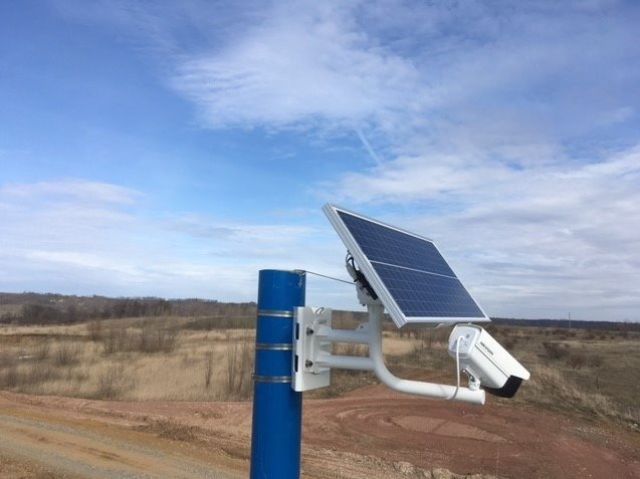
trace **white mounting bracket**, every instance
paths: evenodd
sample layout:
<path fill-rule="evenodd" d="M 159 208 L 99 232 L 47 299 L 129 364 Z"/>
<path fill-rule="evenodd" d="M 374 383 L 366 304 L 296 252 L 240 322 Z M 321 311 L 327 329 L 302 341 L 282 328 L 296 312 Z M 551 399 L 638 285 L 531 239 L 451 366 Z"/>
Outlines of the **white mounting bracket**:
<path fill-rule="evenodd" d="M 324 366 L 317 361 L 317 357 L 322 354 L 331 355 L 331 341 L 321 339 L 316 333 L 321 329 L 331 329 L 332 310 L 327 308 L 297 307 L 294 311 L 294 318 L 293 339 L 294 349 L 292 357 L 292 386 L 295 391 L 301 392 L 330 386 L 330 367 Z"/>
<path fill-rule="evenodd" d="M 373 371 L 379 380 L 390 388 L 401 392 L 439 399 L 453 400 L 484 405 L 485 391 L 477 388 L 476 384 L 472 383 L 469 388 L 402 379 L 395 376 L 386 367 L 382 350 L 382 324 L 384 308 L 378 300 L 369 300 L 367 306 L 369 314 L 369 322 L 353 331 L 331 329 L 331 310 L 324 308 L 298 307 L 294 311 L 295 326 L 293 335 L 294 351 L 292 365 L 293 389 L 300 392 L 330 386 L 330 368 L 338 368 Z M 369 357 L 331 355 L 331 346 L 333 342 L 359 343 L 369 345 Z"/>

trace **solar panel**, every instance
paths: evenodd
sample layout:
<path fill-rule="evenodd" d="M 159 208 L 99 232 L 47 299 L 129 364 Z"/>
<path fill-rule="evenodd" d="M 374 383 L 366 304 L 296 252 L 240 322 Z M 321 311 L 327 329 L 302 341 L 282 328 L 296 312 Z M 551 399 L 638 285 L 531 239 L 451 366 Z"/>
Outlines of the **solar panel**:
<path fill-rule="evenodd" d="M 324 211 L 362 272 L 398 327 L 408 323 L 435 323 L 469 321 L 487 321 L 488 317 L 468 292 L 431 240 L 332 205 L 325 205 Z"/>

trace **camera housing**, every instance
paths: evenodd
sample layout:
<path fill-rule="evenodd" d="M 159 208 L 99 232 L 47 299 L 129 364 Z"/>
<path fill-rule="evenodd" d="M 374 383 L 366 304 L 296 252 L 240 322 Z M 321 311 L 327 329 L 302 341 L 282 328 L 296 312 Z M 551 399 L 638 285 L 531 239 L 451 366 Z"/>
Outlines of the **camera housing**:
<path fill-rule="evenodd" d="M 454 327 L 449 338 L 448 352 L 451 357 L 458 358 L 460 371 L 465 372 L 470 378 L 470 389 L 481 387 L 489 393 L 502 397 L 511 398 L 516 394 L 523 380 L 528 380 L 531 374 L 483 328 L 473 324 L 459 324 Z"/>

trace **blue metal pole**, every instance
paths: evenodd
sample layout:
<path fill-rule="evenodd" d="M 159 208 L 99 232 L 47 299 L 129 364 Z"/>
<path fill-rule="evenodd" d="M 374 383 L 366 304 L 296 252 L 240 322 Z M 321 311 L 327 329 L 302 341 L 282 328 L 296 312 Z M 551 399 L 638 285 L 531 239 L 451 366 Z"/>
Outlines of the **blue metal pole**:
<path fill-rule="evenodd" d="M 305 274 L 300 272 L 273 270 L 261 270 L 259 274 L 258 303 L 258 313 L 256 339 L 251 460 L 250 479 L 298 479 L 300 475 L 301 430 L 302 408 L 302 393 L 295 392 L 291 387 L 293 307 L 305 305 Z"/>

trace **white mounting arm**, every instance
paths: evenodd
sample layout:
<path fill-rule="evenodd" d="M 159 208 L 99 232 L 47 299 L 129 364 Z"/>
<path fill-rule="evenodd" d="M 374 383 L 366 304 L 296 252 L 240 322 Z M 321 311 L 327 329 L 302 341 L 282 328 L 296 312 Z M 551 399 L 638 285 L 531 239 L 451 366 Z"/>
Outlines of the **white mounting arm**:
<path fill-rule="evenodd" d="M 295 352 L 293 360 L 293 387 L 297 392 L 329 386 L 329 372 L 331 368 L 363 370 L 373 371 L 382 383 L 395 390 L 405 393 L 440 399 L 461 401 L 478 404 L 485 404 L 485 390 L 474 389 L 402 379 L 393 375 L 385 365 L 382 347 L 382 324 L 384 308 L 379 301 L 368 297 L 366 302 L 369 314 L 369 322 L 354 331 L 335 330 L 331 328 L 331 311 L 323 308 L 314 311 L 312 308 L 297 308 L 295 316 L 297 326 L 294 334 Z M 369 357 L 360 357 L 336 355 L 331 354 L 331 345 L 334 342 L 369 344 Z"/>
<path fill-rule="evenodd" d="M 402 379 L 395 376 L 389 371 L 385 364 L 382 349 L 382 321 L 384 308 L 380 303 L 367 304 L 369 315 L 369 331 L 370 335 L 369 348 L 369 356 L 373 363 L 373 370 L 380 381 L 392 389 L 405 393 L 441 399 L 449 399 L 478 404 L 485 404 L 485 391 L 480 389 L 474 390 L 462 387 L 458 388 L 454 386 Z"/>

